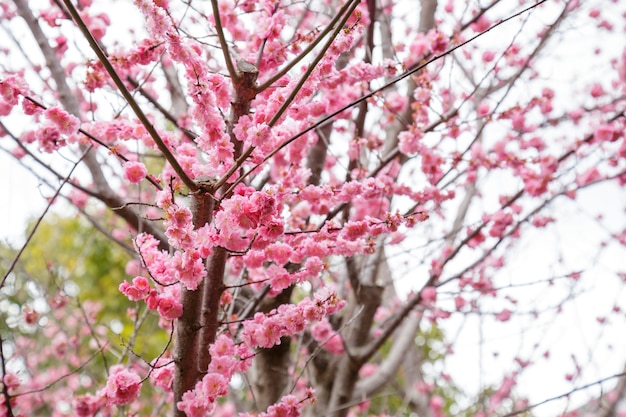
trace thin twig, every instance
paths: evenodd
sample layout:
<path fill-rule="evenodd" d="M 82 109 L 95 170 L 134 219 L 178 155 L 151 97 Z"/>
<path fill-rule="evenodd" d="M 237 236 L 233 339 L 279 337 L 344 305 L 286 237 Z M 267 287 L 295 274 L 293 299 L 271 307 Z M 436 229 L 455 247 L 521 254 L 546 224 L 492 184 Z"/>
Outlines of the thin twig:
<path fill-rule="evenodd" d="M 233 64 L 230 54 L 228 45 L 224 35 L 224 30 L 221 21 L 218 4 L 217 0 L 211 0 L 211 4 L 215 23 L 216 30 L 225 62 L 227 69 L 233 83 L 234 84 L 239 77 L 238 73 Z"/>
<path fill-rule="evenodd" d="M 4 405 L 7 417 L 14 417 L 11 404 L 11 397 L 8 391 L 8 387 L 6 383 L 2 383 L 2 391 L 4 398 Z M 6 362 L 3 349 L 4 345 L 4 341 L 0 332 L 0 360 L 1 380 L 5 382 L 4 378 L 7 374 L 6 373 Z"/>
<path fill-rule="evenodd" d="M 17 397 L 22 396 L 34 394 L 46 391 L 64 379 L 78 372 L 84 368 L 88 364 L 100 354 L 101 354 L 108 345 L 104 345 L 101 349 L 99 349 L 95 352 L 83 363 L 79 366 L 71 370 L 65 374 L 60 376 L 54 381 L 40 388 L 22 392 L 13 395 L 13 397 Z"/>
<path fill-rule="evenodd" d="M 578 392 L 603 383 L 612 379 L 626 377 L 626 372 L 616 374 L 584 385 L 573 389 L 565 393 L 549 398 L 537 403 L 528 406 L 522 409 L 516 410 L 510 413 L 502 415 L 501 417 L 513 417 L 531 410 L 535 408 L 545 404 L 559 399 L 568 397 L 574 393 Z"/>
<path fill-rule="evenodd" d="M 59 195 L 61 190 L 71 177 L 74 171 L 80 163 L 91 150 L 94 146 L 90 145 L 80 158 L 75 163 L 70 171 L 56 191 L 52 198 L 51 197 L 44 211 L 39 217 L 22 246 L 14 258 L 11 264 L 7 270 L 0 284 L 0 289 L 4 286 L 7 278 L 11 274 L 20 258 L 36 232 L 43 219 L 54 202 Z"/>

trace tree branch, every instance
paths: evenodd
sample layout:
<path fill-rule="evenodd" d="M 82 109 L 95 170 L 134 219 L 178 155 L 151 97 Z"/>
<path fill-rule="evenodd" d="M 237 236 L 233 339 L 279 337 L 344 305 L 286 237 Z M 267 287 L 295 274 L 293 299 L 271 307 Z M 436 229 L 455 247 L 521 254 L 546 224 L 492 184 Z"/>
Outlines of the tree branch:
<path fill-rule="evenodd" d="M 537 403 L 533 404 L 521 409 L 516 410 L 510 413 L 506 414 L 500 417 L 513 417 L 527 412 L 531 410 L 540 406 L 556 400 L 569 397 L 573 394 L 577 392 L 585 390 L 594 386 L 602 384 L 607 381 L 618 378 L 626 378 L 626 371 L 621 373 L 612 375 L 587 384 L 581 386 L 573 389 L 565 393 L 549 398 Z"/>
<path fill-rule="evenodd" d="M 230 54 L 228 45 L 225 38 L 224 31 L 222 24 L 217 0 L 211 0 L 211 5 L 213 13 L 215 24 L 216 30 L 225 62 L 228 72 L 231 78 L 233 85 L 238 81 L 239 75 L 234 66 Z"/>
<path fill-rule="evenodd" d="M 92 149 L 89 146 L 81 158 L 76 161 L 63 181 L 56 191 L 52 198 L 50 198 L 46 207 L 35 223 L 26 240 L 14 258 L 10 265 L 6 271 L 0 284 L 0 289 L 4 286 L 8 277 L 14 269 L 21 256 L 33 237 L 43 219 L 66 183 L 69 181 L 74 171 L 83 159 L 86 154 Z"/>
<path fill-rule="evenodd" d="M 70 0 L 62 0 L 81 32 L 88 42 L 107 72 L 114 82 L 120 91 L 122 95 L 166 159 L 183 182 L 191 191 L 196 191 L 197 187 L 195 183 L 186 173 L 169 149 L 165 144 L 158 133 L 132 95 L 113 67 L 108 58 L 92 35 L 76 9 Z M 23 0 L 15 0 L 22 2 Z"/>

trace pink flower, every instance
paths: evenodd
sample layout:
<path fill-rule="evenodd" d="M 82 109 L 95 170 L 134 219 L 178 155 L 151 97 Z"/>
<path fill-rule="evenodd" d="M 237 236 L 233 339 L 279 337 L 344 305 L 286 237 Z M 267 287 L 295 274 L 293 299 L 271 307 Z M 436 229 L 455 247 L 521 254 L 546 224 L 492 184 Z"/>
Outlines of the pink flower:
<path fill-rule="evenodd" d="M 278 242 L 271 245 L 267 248 L 265 252 L 265 256 L 274 261 L 279 265 L 283 265 L 287 263 L 289 259 L 293 252 L 293 250 L 291 246 L 282 242 Z"/>
<path fill-rule="evenodd" d="M 550 223 L 554 222 L 555 220 L 554 218 L 540 215 L 537 215 L 533 217 L 532 222 L 531 222 L 534 227 L 541 228 L 545 227 Z"/>
<path fill-rule="evenodd" d="M 490 107 L 488 102 L 482 101 L 484 102 L 481 102 L 477 109 L 477 112 L 480 117 L 485 117 L 490 111 Z"/>
<path fill-rule="evenodd" d="M 132 285 L 125 281 L 119 285 L 119 291 L 125 295 L 132 301 L 136 301 L 144 299 L 148 295 L 150 291 L 150 285 L 147 279 L 141 276 L 137 276 L 132 280 Z"/>
<path fill-rule="evenodd" d="M 75 188 L 71 190 L 68 196 L 69 200 L 73 203 L 72 204 L 79 208 L 84 209 L 86 206 L 89 199 L 89 195 Z"/>
<path fill-rule="evenodd" d="M 377 364 L 371 363 L 367 363 L 363 365 L 359 371 L 359 376 L 362 377 L 367 377 L 372 375 L 379 369 L 379 365 Z"/>
<path fill-rule="evenodd" d="M 425 288 L 421 291 L 421 297 L 424 302 L 429 304 L 436 301 L 437 296 L 436 289 L 435 287 L 430 286 Z"/>
<path fill-rule="evenodd" d="M 267 274 L 270 281 L 270 285 L 273 291 L 281 291 L 294 283 L 294 277 L 282 267 L 275 265 L 271 265 L 267 270 Z"/>
<path fill-rule="evenodd" d="M 238 363 L 237 359 L 232 356 L 219 356 L 215 357 L 212 357 L 211 362 L 209 366 L 209 372 L 213 372 L 218 374 L 223 375 L 229 379 L 233 374 L 236 370 Z"/>
<path fill-rule="evenodd" d="M 75 398 L 72 402 L 73 407 L 75 412 L 78 417 L 89 417 L 94 416 L 98 409 L 100 405 L 100 399 L 95 396 L 90 394 L 86 394 Z"/>
<path fill-rule="evenodd" d="M 124 177 L 132 183 L 136 183 L 140 182 L 144 178 L 145 178 L 147 174 L 147 170 L 143 163 L 134 161 L 129 161 L 124 164 Z"/>
<path fill-rule="evenodd" d="M 231 356 L 235 354 L 235 346 L 233 340 L 224 334 L 220 334 L 216 339 L 216 341 L 212 344 L 210 348 L 210 352 L 212 356 Z"/>
<path fill-rule="evenodd" d="M 18 98 L 21 93 L 22 95 L 23 87 L 23 80 L 19 79 L 15 77 L 11 77 L 0 81 L 0 103 L 5 104 L 9 110 L 14 106 L 18 104 Z M 9 114 L 7 113 L 2 115 Z"/>
<path fill-rule="evenodd" d="M 141 378 L 135 373 L 124 368 L 120 365 L 116 365 L 111 368 L 111 372 L 103 393 L 108 405 L 122 405 L 127 404 L 133 401 L 138 397 L 141 387 Z"/>
<path fill-rule="evenodd" d="M 602 178 L 599 172 L 596 167 L 593 167 L 581 174 L 576 178 L 576 182 L 579 187 L 582 187 L 591 183 L 599 180 Z"/>
<path fill-rule="evenodd" d="M 28 115 L 33 115 L 41 113 L 43 111 L 40 107 L 35 104 L 30 100 L 26 99 L 25 98 L 22 102 L 22 108 L 25 114 Z"/>
<path fill-rule="evenodd" d="M 590 93 L 592 97 L 597 98 L 602 96 L 606 94 L 606 93 L 601 84 L 599 83 L 594 83 L 591 88 L 591 89 Z"/>
<path fill-rule="evenodd" d="M 218 397 L 226 395 L 228 392 L 228 381 L 223 375 L 216 373 L 209 373 L 204 376 L 201 383 L 202 385 L 202 394 L 208 397 L 208 402 L 214 402 Z"/>
<path fill-rule="evenodd" d="M 431 48 L 433 53 L 438 54 L 445 52 L 448 45 L 449 39 L 446 35 L 441 32 L 437 31 L 430 31 L 429 35 L 431 42 Z"/>
<path fill-rule="evenodd" d="M 411 155 L 417 153 L 421 148 L 420 140 L 422 139 L 423 133 L 416 129 L 411 129 L 413 130 L 401 132 L 398 136 L 399 138 L 399 149 L 403 154 L 407 155 Z"/>
<path fill-rule="evenodd" d="M 486 18 L 485 14 L 482 14 L 475 22 L 470 25 L 471 29 L 476 32 L 478 33 L 483 32 L 490 28 L 491 24 L 491 22 Z"/>
<path fill-rule="evenodd" d="M 56 107 L 53 107 L 46 110 L 44 114 L 59 130 L 63 134 L 70 134 L 75 133 L 78 129 L 80 123 L 79 119 L 60 108 Z"/>
<path fill-rule="evenodd" d="M 45 125 L 38 129 L 35 133 L 35 138 L 39 143 L 43 151 L 49 153 L 65 145 L 65 142 L 61 136 L 61 133 L 57 127 L 52 125 Z"/>
<path fill-rule="evenodd" d="M 311 328 L 311 334 L 316 341 L 322 345 L 328 352 L 336 354 L 342 354 L 344 351 L 344 347 L 340 336 L 332 328 L 330 324 L 327 320 L 324 320 L 314 324 Z"/>
<path fill-rule="evenodd" d="M 20 381 L 16 374 L 12 372 L 7 372 L 4 376 L 2 380 L 7 389 L 12 390 L 20 386 Z"/>
<path fill-rule="evenodd" d="M 283 234 L 284 230 L 284 226 L 282 222 L 277 220 L 271 220 L 267 222 L 264 222 L 263 226 L 259 230 L 259 234 L 267 239 L 271 240 L 275 240 Z"/>
<path fill-rule="evenodd" d="M 437 395 L 435 395 L 430 398 L 430 404 L 429 404 L 434 416 L 437 417 L 442 417 L 443 415 L 443 410 L 444 402 L 443 398 Z"/>
<path fill-rule="evenodd" d="M 258 147 L 267 147 L 269 143 L 271 147 L 271 136 L 270 127 L 263 123 L 261 124 L 253 124 L 247 129 L 246 134 L 246 138 L 253 146 Z"/>
<path fill-rule="evenodd" d="M 166 359 L 160 359 L 154 366 L 153 370 L 150 376 L 151 381 L 155 386 L 160 388 L 167 392 L 171 392 L 172 390 L 173 379 L 174 371 L 174 363 L 170 362 L 168 363 Z"/>
<path fill-rule="evenodd" d="M 606 124 L 602 124 L 604 125 L 599 126 L 594 133 L 594 141 L 611 141 L 615 140 L 619 137 L 612 125 Z"/>
<path fill-rule="evenodd" d="M 159 303 L 157 308 L 160 315 L 162 317 L 169 320 L 173 320 L 181 316 L 183 312 L 183 308 L 181 303 L 177 300 L 172 297 L 168 296 L 160 297 Z"/>
<path fill-rule="evenodd" d="M 215 405 L 214 403 L 210 403 L 204 398 L 198 395 L 196 391 L 198 387 L 196 387 L 196 390 L 192 390 L 188 391 L 183 394 L 182 401 L 177 402 L 177 408 L 185 413 L 189 417 L 204 417 L 214 410 Z"/>
<path fill-rule="evenodd" d="M 456 309 L 457 311 L 461 311 L 466 304 L 466 300 L 461 296 L 459 295 L 457 296 L 456 296 L 454 300 Z"/>
<path fill-rule="evenodd" d="M 499 321 L 505 322 L 509 320 L 510 319 L 512 314 L 510 310 L 506 309 L 504 309 L 499 313 L 495 314 L 495 318 Z"/>
<path fill-rule="evenodd" d="M 414 59 L 420 59 L 424 56 L 430 52 L 430 46 L 429 42 L 423 34 L 419 34 L 417 38 L 414 42 L 412 42 L 410 46 L 410 50 L 411 54 Z"/>
<path fill-rule="evenodd" d="M 514 219 L 511 213 L 507 212 L 499 211 L 493 215 L 492 219 L 493 221 L 493 225 L 489 231 L 489 235 L 493 237 L 502 237 L 507 227 L 513 224 Z"/>
<path fill-rule="evenodd" d="M 600 10 L 595 8 L 589 11 L 589 16 L 593 18 L 598 18 L 600 15 Z"/>

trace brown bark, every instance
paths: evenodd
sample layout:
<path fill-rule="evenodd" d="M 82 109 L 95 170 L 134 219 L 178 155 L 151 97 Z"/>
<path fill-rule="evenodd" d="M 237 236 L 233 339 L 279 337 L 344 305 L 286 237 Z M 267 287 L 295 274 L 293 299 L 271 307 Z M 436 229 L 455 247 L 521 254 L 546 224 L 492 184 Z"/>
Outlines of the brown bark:
<path fill-rule="evenodd" d="M 207 276 L 204 282 L 203 293 L 203 298 L 201 310 L 201 327 L 199 344 L 197 348 L 198 354 L 198 365 L 200 372 L 205 373 L 211 361 L 209 350 L 210 345 L 216 340 L 216 336 L 219 325 L 219 319 L 218 315 L 219 311 L 221 294 L 224 290 L 224 283 L 225 267 L 228 254 L 224 248 L 217 247 L 206 262 Z"/>
<path fill-rule="evenodd" d="M 176 322 L 176 339 L 174 353 L 175 369 L 173 385 L 176 417 L 185 417 L 184 413 L 176 408 L 176 403 L 180 402 L 184 393 L 194 388 L 195 384 L 202 378 L 207 368 L 200 365 L 206 363 L 206 358 L 202 356 L 200 339 L 203 322 L 203 316 L 204 282 L 223 283 L 223 271 L 219 272 L 209 268 L 211 256 L 207 262 L 207 276 L 197 290 L 190 290 L 181 287 L 181 303 L 183 307 L 183 314 Z M 199 228 L 212 221 L 215 202 L 213 194 L 215 190 L 209 184 L 198 181 L 199 190 L 191 195 L 191 203 L 190 207 L 192 212 L 194 228 Z M 219 306 L 219 297 L 215 306 L 215 311 Z M 208 297 L 214 302 L 213 297 Z M 206 351 L 206 357 L 210 356 Z"/>
<path fill-rule="evenodd" d="M 290 357 L 291 337 L 283 337 L 280 344 L 268 349 L 260 349 L 255 358 L 251 374 L 251 381 L 254 391 L 257 409 L 263 411 L 276 402 L 287 393 L 291 380 L 289 372 L 289 368 L 291 363 Z M 271 299 L 267 299 L 261 305 L 258 310 L 266 313 L 279 306 L 290 302 L 291 295 L 293 291 L 293 287 L 289 287 L 277 296 Z"/>
<path fill-rule="evenodd" d="M 208 347 L 215 341 L 219 324 L 220 297 L 224 289 L 224 277 L 228 254 L 225 248 L 216 247 L 205 263 L 207 275 L 197 290 L 192 291 L 182 288 L 181 293 L 181 302 L 183 306 L 183 314 L 177 323 L 177 336 L 175 354 L 174 398 L 175 404 L 182 399 L 184 393 L 194 388 L 206 373 L 211 360 Z M 243 145 L 233 133 L 232 129 L 240 117 L 249 112 L 250 103 L 257 93 L 255 83 L 259 72 L 253 65 L 240 59 L 237 63 L 237 77 L 233 80 L 234 92 L 229 129 L 230 138 L 235 147 L 235 159 L 239 158 Z M 216 182 L 206 178 L 196 178 L 198 190 L 192 193 L 191 206 L 194 227 L 199 228 L 212 221 L 216 205 Z M 176 417 L 185 417 L 184 413 L 176 408 Z M 228 189 L 227 184 L 222 190 Z"/>
<path fill-rule="evenodd" d="M 348 272 L 352 286 L 353 293 L 350 301 L 352 314 L 348 319 L 348 324 L 344 332 L 343 338 L 346 351 L 339 361 L 332 383 L 332 390 L 327 409 L 327 415 L 334 417 L 343 417 L 347 415 L 358 377 L 358 373 L 364 362 L 357 353 L 368 340 L 376 312 L 381 303 L 384 287 L 375 284 L 378 268 L 372 269 L 370 274 L 364 274 L 356 264 L 355 259 L 347 259 Z"/>

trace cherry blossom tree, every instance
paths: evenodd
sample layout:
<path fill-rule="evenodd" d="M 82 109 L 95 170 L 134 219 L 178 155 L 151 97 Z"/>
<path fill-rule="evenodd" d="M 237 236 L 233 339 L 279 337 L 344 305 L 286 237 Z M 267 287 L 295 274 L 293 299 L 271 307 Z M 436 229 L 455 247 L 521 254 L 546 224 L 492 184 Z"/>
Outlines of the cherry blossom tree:
<path fill-rule="evenodd" d="M 623 44 L 626 10 L 619 2 L 563 0 L 422 1 L 364 0 L 240 0 L 14 1 L 0 4 L 2 28 L 0 75 L 0 147 L 40 181 L 49 208 L 71 208 L 94 229 L 131 256 L 118 292 L 134 306 L 108 322 L 98 319 L 110 301 L 68 290 L 63 279 L 84 287 L 98 280 L 49 264 L 50 281 L 28 274 L 19 262 L 46 213 L 32 227 L 24 245 L 3 267 L 2 292 L 14 296 L 19 312 L 3 312 L 0 416 L 35 415 L 312 416 L 409 415 L 514 415 L 528 413 L 533 407 L 515 387 L 553 354 L 540 337 L 524 345 L 495 377 L 487 380 L 483 352 L 479 352 L 475 392 L 465 392 L 443 363 L 459 349 L 451 332 L 467 328 L 478 317 L 480 335 L 488 327 L 519 329 L 556 319 L 584 290 L 605 256 L 624 256 L 626 223 L 599 214 L 622 202 L 626 173 L 626 49 Z M 570 208 L 591 213 L 598 234 L 579 237 L 592 243 L 595 253 L 570 256 L 568 242 L 561 242 L 544 276 L 522 277 L 511 272 L 521 259 L 529 269 L 545 260 L 525 247 L 546 245 L 569 224 L 560 216 Z M 618 296 L 591 312 L 600 328 L 609 321 L 624 324 Z M 604 285 L 621 288 L 626 272 L 613 264 L 602 270 Z M 573 386 L 582 381 L 586 363 L 572 353 L 573 370 L 562 378 Z M 622 195 L 604 204 L 588 200 L 593 189 Z M 30 295 L 19 298 L 20 279 L 33 283 Z M 595 382 L 617 384 L 622 366 L 616 364 L 614 377 Z M 614 411 L 620 394 L 608 399 Z"/>

